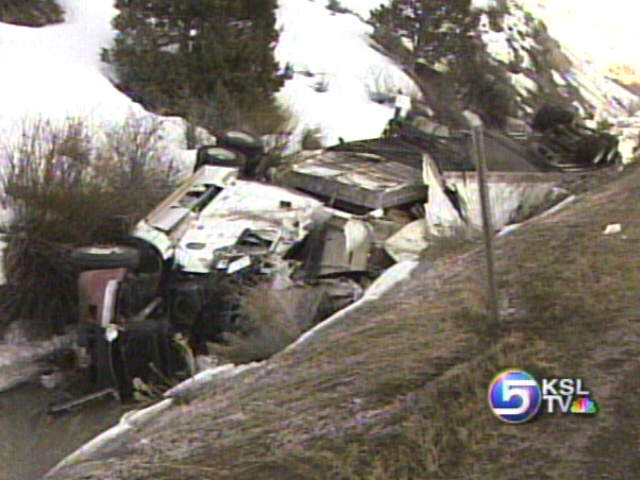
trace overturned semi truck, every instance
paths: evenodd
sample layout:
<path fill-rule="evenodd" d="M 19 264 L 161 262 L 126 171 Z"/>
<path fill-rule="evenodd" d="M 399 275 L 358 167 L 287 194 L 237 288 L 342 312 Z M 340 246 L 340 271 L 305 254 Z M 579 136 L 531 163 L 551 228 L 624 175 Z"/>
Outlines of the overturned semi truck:
<path fill-rule="evenodd" d="M 237 330 L 242 314 L 242 300 L 247 291 L 259 286 L 295 295 L 297 291 L 315 290 L 316 307 L 297 320 L 302 331 L 358 299 L 370 281 L 395 260 L 384 249 L 384 239 L 400 228 L 402 223 L 385 222 L 368 212 L 357 213 L 339 208 L 305 192 L 268 183 L 255 173 L 261 151 L 249 136 L 235 132 L 217 145 L 201 147 L 198 151 L 195 170 L 185 182 L 134 227 L 126 244 L 81 247 L 71 251 L 69 259 L 79 270 L 80 345 L 77 363 L 86 370 L 96 391 L 113 391 L 122 398 L 132 397 L 136 379 L 158 384 L 167 378 L 187 377 L 193 373 L 190 365 L 194 355 L 206 353 L 206 342 L 220 342 L 225 332 Z M 393 190 L 392 186 L 382 184 L 381 189 Z M 235 142 L 245 148 L 232 148 Z"/>

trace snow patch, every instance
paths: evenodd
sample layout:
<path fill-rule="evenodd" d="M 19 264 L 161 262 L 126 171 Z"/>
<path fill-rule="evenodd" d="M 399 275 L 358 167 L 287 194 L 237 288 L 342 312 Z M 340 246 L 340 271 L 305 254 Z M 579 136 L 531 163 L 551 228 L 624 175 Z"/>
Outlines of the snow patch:
<path fill-rule="evenodd" d="M 558 85 L 566 85 L 566 81 L 564 80 L 563 76 L 558 73 L 557 71 L 553 70 L 550 72 L 552 73 L 553 81 Z"/>
<path fill-rule="evenodd" d="M 295 0 L 282 0 L 278 12 L 278 25 L 282 30 L 275 54 L 280 64 L 292 63 L 296 73 L 277 94 L 278 101 L 292 112 L 298 123 L 293 134 L 293 140 L 299 139 L 304 130 L 319 127 L 326 145 L 336 144 L 341 136 L 346 141 L 378 137 L 393 114 L 392 106 L 379 104 L 370 99 L 368 91 L 377 84 L 383 85 L 392 92 L 399 88 L 413 96 L 420 98 L 419 89 L 397 64 L 372 48 L 370 36 L 374 28 L 353 15 L 333 15 L 321 3 Z M 326 91 L 316 91 L 319 78 L 326 82 Z M 344 7 L 351 8 L 348 2 L 343 2 Z M 313 76 L 306 76 L 309 71 Z"/>
<path fill-rule="evenodd" d="M 486 10 L 491 8 L 495 8 L 497 5 L 497 1 L 495 0 L 472 0 L 471 5 L 471 9 L 474 10 Z"/>
<path fill-rule="evenodd" d="M 522 95 L 527 96 L 534 92 L 538 91 L 538 86 L 535 81 L 529 78 L 523 73 L 518 74 L 508 73 L 511 82 L 514 86 Z"/>
<path fill-rule="evenodd" d="M 114 87 L 107 77 L 108 67 L 99 60 L 101 50 L 110 46 L 115 34 L 110 22 L 117 12 L 109 0 L 86 2 L 82 0 L 64 0 L 59 2 L 66 12 L 64 23 L 36 29 L 0 23 L 0 60 L 4 71 L 12 74 L 0 76 L 0 137 L 4 143 L 21 134 L 21 128 L 25 121 L 36 119 L 46 119 L 58 124 L 70 117 L 85 119 L 92 130 L 98 132 L 106 125 L 112 125 L 125 122 L 130 117 L 155 117 Z M 181 158 L 179 152 L 184 150 L 184 126 L 180 120 L 174 118 L 158 117 L 167 122 L 160 142 L 169 154 Z"/>

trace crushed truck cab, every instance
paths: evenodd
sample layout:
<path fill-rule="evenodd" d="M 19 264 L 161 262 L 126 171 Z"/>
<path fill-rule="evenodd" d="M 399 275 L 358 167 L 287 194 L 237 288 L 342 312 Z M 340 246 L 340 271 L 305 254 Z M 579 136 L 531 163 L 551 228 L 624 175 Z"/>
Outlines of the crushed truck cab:
<path fill-rule="evenodd" d="M 326 206 L 320 199 L 295 190 L 245 178 L 238 167 L 203 164 L 186 181 L 133 228 L 130 246 L 84 247 L 75 252 L 75 263 L 84 270 L 79 276 L 79 288 L 83 345 L 96 372 L 94 376 L 100 388 L 115 385 L 121 397 L 131 396 L 135 378 L 154 383 L 160 377 L 175 378 L 177 369 L 184 366 L 184 348 L 191 349 L 189 355 L 205 353 L 207 342 L 220 341 L 224 332 L 237 330 L 243 295 L 258 285 L 276 290 L 317 289 L 322 295 L 324 306 L 299 322 L 307 328 L 334 311 L 359 298 L 371 276 L 372 251 L 375 247 L 371 219 Z M 171 353 L 176 336 L 186 339 Z"/>

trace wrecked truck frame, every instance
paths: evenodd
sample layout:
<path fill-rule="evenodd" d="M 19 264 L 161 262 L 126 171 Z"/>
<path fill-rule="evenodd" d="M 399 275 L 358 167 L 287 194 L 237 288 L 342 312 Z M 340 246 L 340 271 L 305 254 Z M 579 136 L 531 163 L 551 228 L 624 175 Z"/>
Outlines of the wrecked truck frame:
<path fill-rule="evenodd" d="M 359 298 L 377 271 L 374 262 L 392 264 L 393 260 L 379 251 L 383 248 L 375 240 L 375 218 L 369 215 L 359 215 L 327 206 L 322 200 L 298 191 L 243 177 L 238 167 L 203 164 L 177 189 L 134 227 L 128 245 L 80 247 L 71 253 L 70 259 L 79 269 L 80 345 L 77 364 L 90 372 L 94 390 L 114 393 L 121 398 L 131 398 L 137 377 L 146 383 L 165 384 L 167 378 L 185 378 L 193 374 L 193 356 L 206 353 L 206 343 L 220 341 L 225 331 L 238 331 L 243 293 L 260 284 L 274 290 L 289 290 L 302 287 L 319 289 L 324 303 L 316 309 L 316 317 L 299 319 L 300 328 L 305 329 Z"/>

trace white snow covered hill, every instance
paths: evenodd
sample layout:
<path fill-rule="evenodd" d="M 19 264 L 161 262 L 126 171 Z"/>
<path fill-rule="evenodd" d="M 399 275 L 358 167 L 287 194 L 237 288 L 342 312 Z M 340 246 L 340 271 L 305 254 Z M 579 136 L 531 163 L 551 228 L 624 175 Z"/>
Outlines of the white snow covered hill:
<path fill-rule="evenodd" d="M 369 92 L 395 93 L 398 87 L 420 98 L 418 90 L 399 65 L 381 53 L 371 40 L 373 27 L 366 23 L 369 11 L 381 4 L 380 0 L 343 0 L 340 5 L 353 13 L 335 13 L 326 8 L 329 2 L 324 0 L 281 0 L 278 15 L 282 32 L 276 51 L 277 58 L 282 65 L 290 63 L 296 72 L 293 79 L 288 81 L 279 94 L 279 100 L 294 113 L 298 123 L 298 132 L 307 128 L 320 127 L 326 144 L 334 144 L 341 136 L 345 141 L 377 136 L 391 115 L 391 108 L 372 101 Z M 507 71 L 524 114 L 531 114 L 536 107 L 545 101 L 570 99 L 576 109 L 585 114 L 589 112 L 600 118 L 625 118 L 640 102 L 636 96 L 604 75 L 604 71 L 554 40 L 546 30 L 544 24 L 525 11 L 516 0 L 505 0 L 499 14 L 491 20 L 485 10 L 498 2 L 474 0 L 473 5 L 482 12 L 478 32 L 494 62 Z"/>
<path fill-rule="evenodd" d="M 96 133 L 132 117 L 141 118 L 153 116 L 115 88 L 107 77 L 106 66 L 100 60 L 101 50 L 111 44 L 114 33 L 109 23 L 116 13 L 112 0 L 97 0 L 90 2 L 82 0 L 59 0 L 59 4 L 65 11 L 64 23 L 35 28 L 0 23 L 0 64 L 2 68 L 0 79 L 0 143 L 5 147 L 10 138 L 20 134 L 26 120 L 38 119 L 61 122 L 70 117 L 82 118 Z M 184 155 L 184 137 L 182 120 L 177 118 L 164 118 L 163 140 L 168 154 L 179 160 L 190 161 L 191 155 Z"/>
<path fill-rule="evenodd" d="M 325 144 L 335 144 L 341 136 L 346 141 L 378 136 L 393 113 L 393 106 L 380 104 L 370 98 L 372 90 L 394 94 L 399 87 L 416 98 L 421 97 L 417 87 L 401 67 L 374 47 L 370 38 L 374 28 L 367 24 L 368 12 L 380 4 L 382 0 L 343 0 L 340 5 L 354 13 L 336 13 L 327 9 L 327 0 L 280 0 L 278 18 L 281 34 L 275 55 L 282 66 L 290 62 L 296 72 L 278 94 L 278 100 L 293 113 L 297 135 L 306 129 L 319 128 Z M 100 50 L 110 45 L 114 36 L 110 23 L 115 13 L 112 0 L 59 0 L 66 13 L 64 23 L 37 29 L 0 23 L 0 60 L 5 74 L 0 77 L 0 134 L 5 138 L 16 134 L 22 118 L 35 116 L 60 120 L 70 116 L 86 117 L 98 127 L 120 121 L 131 115 L 151 115 L 114 87 L 109 80 L 107 66 L 100 61 Z M 480 25 L 488 51 L 499 61 L 509 62 L 517 50 L 524 72 L 511 75 L 514 84 L 525 97 L 539 88 L 540 78 L 527 71 L 531 56 L 525 50 L 538 47 L 534 38 L 539 32 L 533 19 L 525 14 L 513 0 L 508 0 L 509 13 L 502 17 L 502 31 L 494 31 L 486 21 Z M 638 99 L 605 77 L 599 72 L 561 47 L 560 52 L 572 61 L 569 69 L 548 73 L 557 84 L 574 85 L 592 106 L 615 116 L 624 116 L 630 104 Z M 190 163 L 193 154 L 184 154 L 185 144 L 182 120 L 166 117 L 165 142 L 172 154 Z"/>

